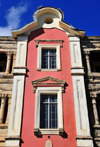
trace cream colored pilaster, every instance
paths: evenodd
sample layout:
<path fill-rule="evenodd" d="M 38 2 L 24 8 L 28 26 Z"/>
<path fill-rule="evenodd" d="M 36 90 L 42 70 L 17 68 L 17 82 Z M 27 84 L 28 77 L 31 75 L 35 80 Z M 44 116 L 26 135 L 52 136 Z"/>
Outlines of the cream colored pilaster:
<path fill-rule="evenodd" d="M 95 125 L 99 125 L 99 121 L 97 109 L 96 98 L 97 97 L 93 97 L 92 100 L 93 110 L 95 122 Z"/>
<path fill-rule="evenodd" d="M 8 124 L 10 111 L 11 103 L 11 95 L 8 99 L 8 108 L 7 113 L 6 124 Z"/>
<path fill-rule="evenodd" d="M 9 74 L 10 70 L 11 61 L 12 53 L 9 53 L 8 51 L 7 55 L 7 59 L 6 70 L 6 74 Z"/>
<path fill-rule="evenodd" d="M 12 70 L 12 74 L 14 69 L 16 58 L 16 54 L 13 54 L 13 61 Z"/>
<path fill-rule="evenodd" d="M 93 147 L 93 143 L 92 138 L 90 134 L 90 130 L 89 123 L 88 113 L 86 97 L 85 87 L 84 80 L 84 67 L 82 65 L 81 49 L 80 46 L 80 38 L 76 37 L 69 37 L 70 44 L 71 56 L 71 62 L 72 64 L 71 71 L 73 82 L 73 90 L 74 94 L 75 110 L 76 121 L 76 125 L 77 137 L 76 135 L 77 142 L 77 146 L 80 147 Z M 91 71 L 90 67 L 89 60 L 88 56 L 86 56 L 87 60 L 88 71 L 90 72 Z M 86 52 L 85 54 L 87 55 Z"/>
<path fill-rule="evenodd" d="M 92 73 L 91 72 L 90 60 L 89 56 L 90 52 L 88 51 L 83 52 L 85 53 L 86 62 L 87 66 L 88 73 Z"/>
<path fill-rule="evenodd" d="M 6 102 L 6 98 L 2 97 L 4 98 L 1 98 L 1 104 L 0 117 L 0 124 L 4 123 L 3 122 L 4 112 Z"/>
<path fill-rule="evenodd" d="M 21 36 L 17 38 L 18 42 L 17 41 L 17 46 L 16 63 L 15 60 L 15 54 L 13 57 L 13 64 L 14 68 L 13 75 L 14 73 L 13 86 L 12 95 L 11 104 L 10 113 L 10 115 L 8 110 L 8 114 L 7 118 L 8 116 L 6 123 L 8 122 L 8 118 L 9 118 L 8 129 L 7 138 L 5 142 L 5 146 L 7 147 L 10 146 L 17 147 L 15 146 L 19 147 L 20 145 L 20 136 L 21 130 L 22 114 L 23 105 L 24 91 L 25 78 L 26 72 L 26 65 L 27 49 L 27 43 L 28 37 L 23 37 Z M 9 108 L 10 106 L 10 101 L 9 103 Z M 15 67 L 14 65 L 15 63 Z"/>

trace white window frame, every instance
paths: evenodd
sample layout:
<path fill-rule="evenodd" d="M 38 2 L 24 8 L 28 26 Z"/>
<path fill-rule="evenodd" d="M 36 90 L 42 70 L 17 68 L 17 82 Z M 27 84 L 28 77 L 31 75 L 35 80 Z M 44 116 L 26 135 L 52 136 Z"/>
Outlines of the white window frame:
<path fill-rule="evenodd" d="M 60 131 L 63 130 L 63 114 L 62 99 L 62 91 L 61 87 L 37 87 L 36 91 L 36 95 L 35 108 L 35 119 L 34 130 L 38 130 L 39 131 L 38 134 L 60 134 Z M 57 129 L 53 128 L 55 129 L 44 129 L 46 128 L 42 129 L 40 127 L 40 98 L 41 94 L 57 94 L 58 102 L 58 127 Z"/>
<path fill-rule="evenodd" d="M 56 44 L 58 45 L 53 44 L 55 45 L 45 44 L 38 44 L 38 48 L 37 59 L 37 70 L 40 71 L 57 71 L 61 70 L 61 65 L 60 52 L 60 45 Z M 56 69 L 44 69 L 41 67 L 42 59 L 42 49 L 56 49 L 56 56 L 57 54 L 56 61 Z"/>

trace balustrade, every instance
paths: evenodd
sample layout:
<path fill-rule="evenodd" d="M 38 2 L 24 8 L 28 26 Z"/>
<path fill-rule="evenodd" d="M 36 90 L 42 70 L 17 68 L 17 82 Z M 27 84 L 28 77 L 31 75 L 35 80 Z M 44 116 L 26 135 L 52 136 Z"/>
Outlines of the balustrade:
<path fill-rule="evenodd" d="M 0 124 L 8 124 L 9 115 L 10 111 L 11 99 L 11 95 L 6 95 L 8 94 L 4 95 L 1 95 L 0 98 Z"/>

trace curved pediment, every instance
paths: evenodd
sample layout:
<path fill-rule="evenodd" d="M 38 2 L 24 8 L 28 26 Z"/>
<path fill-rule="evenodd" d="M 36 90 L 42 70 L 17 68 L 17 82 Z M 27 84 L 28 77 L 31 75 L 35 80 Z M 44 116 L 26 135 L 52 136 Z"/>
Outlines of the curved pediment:
<path fill-rule="evenodd" d="M 69 34 L 71 34 L 76 35 L 80 37 L 84 37 L 85 35 L 85 31 L 74 28 L 73 26 L 63 21 L 63 12 L 59 9 L 52 7 L 41 7 L 43 8 L 39 8 L 38 11 L 37 9 L 33 15 L 33 21 L 27 24 L 21 28 L 16 30 L 12 30 L 12 34 L 14 38 L 16 38 L 20 35 L 28 35 L 34 30 L 41 28 L 57 28 L 65 31 Z"/>
<path fill-rule="evenodd" d="M 50 76 L 48 76 L 46 77 L 32 81 L 32 84 L 34 88 L 33 89 L 34 94 L 36 91 L 36 87 L 38 87 L 42 86 L 40 87 L 45 86 L 55 86 L 56 88 L 56 84 L 58 87 L 58 85 L 62 87 L 62 92 L 64 92 L 64 86 L 66 82 L 60 79 L 55 78 Z"/>

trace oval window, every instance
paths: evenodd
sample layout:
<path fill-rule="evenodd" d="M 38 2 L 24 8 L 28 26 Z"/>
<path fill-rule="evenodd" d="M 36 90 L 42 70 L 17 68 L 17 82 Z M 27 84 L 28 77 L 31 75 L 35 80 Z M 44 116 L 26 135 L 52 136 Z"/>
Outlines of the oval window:
<path fill-rule="evenodd" d="M 50 17 L 48 17 L 44 19 L 44 22 L 47 24 L 51 24 L 53 21 L 54 20 Z"/>

